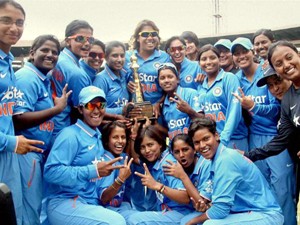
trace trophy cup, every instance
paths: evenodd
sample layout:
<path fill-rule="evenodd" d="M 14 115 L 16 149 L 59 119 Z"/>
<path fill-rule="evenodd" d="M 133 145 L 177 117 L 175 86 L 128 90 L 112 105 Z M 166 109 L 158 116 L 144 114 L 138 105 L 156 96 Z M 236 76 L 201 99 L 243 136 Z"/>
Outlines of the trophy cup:
<path fill-rule="evenodd" d="M 135 93 L 133 93 L 131 101 L 135 104 L 131 105 L 128 106 L 131 106 L 127 108 L 127 114 L 129 118 L 134 119 L 132 118 L 137 118 L 139 122 L 140 121 L 145 119 L 144 118 L 145 116 L 149 118 L 149 119 L 153 119 L 153 107 L 150 101 L 144 101 L 144 99 L 143 95 L 139 78 L 138 71 L 139 66 L 137 62 L 137 58 L 134 52 L 133 53 L 130 59 L 132 63 L 131 68 L 133 72 L 133 81 L 136 85 L 137 87 L 135 91 Z M 137 116 L 130 116 L 129 113 L 133 108 L 137 108 L 136 107 L 142 108 L 142 113 Z"/>

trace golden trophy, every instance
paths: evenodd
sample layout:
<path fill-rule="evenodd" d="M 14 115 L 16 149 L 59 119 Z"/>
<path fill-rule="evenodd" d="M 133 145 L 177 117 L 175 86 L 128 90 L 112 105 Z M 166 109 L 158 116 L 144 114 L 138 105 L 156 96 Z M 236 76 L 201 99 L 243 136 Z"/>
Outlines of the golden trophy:
<path fill-rule="evenodd" d="M 137 62 L 137 58 L 134 52 L 133 53 L 130 59 L 131 59 L 131 68 L 133 72 L 133 81 L 136 85 L 136 87 L 135 91 L 132 95 L 131 103 L 132 101 L 133 103 L 134 104 L 130 106 L 132 107 L 128 107 L 127 112 L 129 118 L 136 118 L 139 120 L 144 120 L 144 118 L 145 116 L 149 118 L 149 119 L 153 119 L 153 107 L 150 101 L 144 101 L 144 99 L 140 82 L 138 71 L 139 66 Z M 137 116 L 130 116 L 129 112 L 134 108 L 136 108 L 137 107 L 142 108 L 142 113 Z"/>

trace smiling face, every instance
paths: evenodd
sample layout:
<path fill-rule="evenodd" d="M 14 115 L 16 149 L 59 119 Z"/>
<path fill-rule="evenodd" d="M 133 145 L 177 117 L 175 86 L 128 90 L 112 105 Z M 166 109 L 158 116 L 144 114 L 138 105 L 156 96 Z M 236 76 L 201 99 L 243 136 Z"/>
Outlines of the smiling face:
<path fill-rule="evenodd" d="M 219 50 L 220 54 L 220 59 L 219 57 L 220 63 L 220 67 L 224 69 L 226 72 L 226 68 L 231 67 L 229 66 L 233 65 L 233 57 L 229 49 L 223 46 L 218 46 L 217 49 Z"/>
<path fill-rule="evenodd" d="M 57 47 L 56 43 L 52 42 L 54 41 L 46 40 L 41 46 L 35 50 L 30 52 L 30 56 L 32 59 L 34 65 L 41 71 L 45 73 L 49 72 L 50 70 L 54 68 L 57 62 L 58 58 L 58 53 L 59 49 Z"/>
<path fill-rule="evenodd" d="M 181 64 L 185 57 L 186 49 L 185 45 L 179 40 L 178 39 L 173 41 L 170 44 L 169 50 L 168 51 L 174 63 L 179 64 Z"/>
<path fill-rule="evenodd" d="M 126 145 L 126 133 L 124 128 L 116 126 L 117 127 L 113 128 L 109 136 L 108 144 L 108 148 L 111 153 L 116 157 L 120 155 L 123 151 Z"/>
<path fill-rule="evenodd" d="M 115 46 L 106 58 L 107 64 L 110 68 L 113 71 L 118 73 L 123 67 L 125 62 L 125 53 L 124 49 L 120 46 L 116 47 Z"/>
<path fill-rule="evenodd" d="M 154 52 L 154 51 L 157 47 L 159 44 L 159 38 L 158 36 L 154 36 L 150 35 L 146 37 L 144 37 L 141 35 L 139 35 L 138 38 L 137 42 L 139 42 L 139 52 Z M 140 34 L 144 32 L 151 32 L 155 31 L 153 27 L 148 25 L 146 26 L 145 26 L 141 29 Z"/>
<path fill-rule="evenodd" d="M 240 45 L 237 45 L 235 48 L 233 55 L 233 59 L 235 64 L 240 68 L 243 70 L 244 70 L 251 67 L 254 63 L 253 58 L 254 60 L 254 55 L 252 51 L 247 49 Z"/>
<path fill-rule="evenodd" d="M 217 149 L 219 145 L 219 135 L 216 133 L 214 134 L 209 131 L 208 128 L 204 128 L 197 130 L 192 138 L 194 146 L 196 151 L 201 154 L 204 158 L 209 159 L 213 159 L 214 155 L 215 156 Z"/>
<path fill-rule="evenodd" d="M 187 168 L 193 164 L 195 159 L 195 155 L 196 151 L 187 143 L 183 140 L 179 139 L 173 143 L 173 154 L 177 161 L 185 168 Z"/>
<path fill-rule="evenodd" d="M 267 83 L 268 88 L 271 94 L 276 98 L 280 100 L 282 100 L 283 96 L 287 91 L 289 88 L 291 84 L 291 81 L 284 79 L 277 75 L 273 75 L 273 76 L 268 77 L 266 81 Z"/>
<path fill-rule="evenodd" d="M 194 42 L 190 42 L 190 41 L 186 39 L 185 41 L 186 43 L 186 55 L 191 55 L 196 54 L 198 50 L 197 47 Z"/>
<path fill-rule="evenodd" d="M 6 6 L 2 8 L 0 8 L 0 49 L 2 49 L 5 53 L 9 52 L 12 45 L 16 44 L 19 39 L 21 38 L 23 32 L 24 26 L 20 24 L 24 24 L 25 17 L 21 10 L 16 8 L 10 4 L 6 4 Z"/>
<path fill-rule="evenodd" d="M 262 34 L 256 36 L 254 40 L 254 49 L 257 54 L 264 59 L 267 59 L 267 55 L 268 51 L 269 48 L 272 43 L 270 39 L 266 36 Z"/>
<path fill-rule="evenodd" d="M 83 58 L 87 57 L 91 47 L 91 45 L 87 38 L 83 43 L 76 41 L 76 38 L 67 38 L 66 41 L 67 45 L 72 53 L 76 55 L 79 58 Z M 84 28 L 80 29 L 73 35 L 72 36 L 74 37 L 79 36 L 88 37 L 92 37 L 93 33 L 91 29 L 82 29 Z"/>
<path fill-rule="evenodd" d="M 150 162 L 154 162 L 160 157 L 161 153 L 162 144 L 161 146 L 158 142 L 151 138 L 146 135 L 145 135 L 141 143 L 140 150 L 140 151 L 142 155 L 146 160 Z"/>
<path fill-rule="evenodd" d="M 96 129 L 101 123 L 103 119 L 105 112 L 105 108 L 101 108 L 95 107 L 94 110 L 90 110 L 85 107 L 86 106 L 82 106 L 78 108 L 80 113 L 83 115 L 83 122 L 85 123 L 93 129 Z M 98 98 L 95 98 L 90 101 L 91 103 L 95 103 L 102 102 L 102 99 L 97 97 Z"/>
<path fill-rule="evenodd" d="M 92 54 L 96 56 L 97 57 L 91 57 L 90 54 L 88 56 L 86 59 L 87 62 L 89 66 L 98 71 L 99 71 L 100 68 L 104 60 L 104 57 L 100 57 L 99 59 L 99 55 L 103 54 L 104 56 L 104 51 L 101 46 L 95 44 L 91 46 L 90 51 L 89 53 L 96 53 L 97 54 Z"/>
<path fill-rule="evenodd" d="M 204 52 L 203 52 L 200 57 L 200 65 L 202 69 L 206 72 L 208 76 L 214 77 L 218 74 L 220 66 L 219 61 L 219 59 L 215 52 L 211 51 L 213 50 L 209 50 Z"/>
<path fill-rule="evenodd" d="M 293 50 L 289 47 L 285 46 L 277 46 L 273 52 L 271 59 L 273 66 L 277 73 L 285 79 L 292 81 L 297 87 L 300 87 L 300 56 Z"/>
<path fill-rule="evenodd" d="M 160 70 L 158 78 L 160 87 L 167 93 L 173 93 L 177 88 L 179 83 L 179 79 L 178 78 L 171 69 L 162 69 L 164 70 Z"/>

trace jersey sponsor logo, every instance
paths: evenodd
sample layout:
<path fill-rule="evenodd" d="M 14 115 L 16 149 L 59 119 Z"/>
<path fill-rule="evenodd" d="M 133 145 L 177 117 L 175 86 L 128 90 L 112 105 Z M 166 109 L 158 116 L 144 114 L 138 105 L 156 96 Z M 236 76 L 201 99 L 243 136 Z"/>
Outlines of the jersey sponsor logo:
<path fill-rule="evenodd" d="M 206 183 L 206 186 L 205 191 L 210 194 L 213 192 L 213 182 L 210 178 Z"/>
<path fill-rule="evenodd" d="M 2 79 L 6 77 L 7 73 L 0 73 L 0 76 Z"/>
<path fill-rule="evenodd" d="M 54 129 L 54 122 L 52 121 L 47 121 L 39 125 L 39 129 L 42 131 L 52 132 Z"/>
<path fill-rule="evenodd" d="M 220 87 L 216 87 L 215 89 L 214 87 L 213 94 L 213 95 L 217 97 L 222 95 L 222 91 L 223 92 L 221 88 Z"/>
<path fill-rule="evenodd" d="M 2 96 L 1 102 L 5 100 L 10 100 L 14 98 L 15 99 L 22 99 L 24 94 L 24 93 L 19 90 L 15 87 L 11 86 L 13 87 L 8 87 L 7 91 L 6 92 L 3 97 Z"/>
<path fill-rule="evenodd" d="M 203 107 L 203 108 L 205 112 L 210 111 L 217 111 L 221 110 L 221 108 L 222 104 L 220 103 L 211 103 L 205 102 L 204 106 Z"/>
<path fill-rule="evenodd" d="M 0 103 L 0 117 L 5 116 L 11 116 L 13 113 L 13 108 L 15 104 L 15 102 L 9 102 L 7 103 Z"/>
<path fill-rule="evenodd" d="M 191 83 L 193 80 L 193 79 L 192 75 L 187 75 L 185 78 L 185 82 L 187 83 Z"/>
<path fill-rule="evenodd" d="M 291 105 L 290 110 L 293 110 L 295 108 L 297 104 L 296 104 L 292 106 Z"/>
<path fill-rule="evenodd" d="M 213 114 L 212 112 L 212 114 L 208 113 L 205 114 L 205 117 L 207 117 L 217 122 L 221 121 L 225 121 L 226 119 L 226 118 L 222 111 L 218 112 L 217 114 Z"/>
<path fill-rule="evenodd" d="M 95 146 L 95 144 L 88 146 L 88 150 L 92 150 Z"/>
<path fill-rule="evenodd" d="M 256 96 L 250 95 L 250 96 L 254 102 L 258 104 L 262 104 L 266 102 L 266 100 L 267 96 L 265 95 L 260 96 Z"/>
<path fill-rule="evenodd" d="M 142 91 L 145 92 L 151 93 L 152 92 L 156 92 L 158 91 L 157 86 L 156 84 L 141 84 L 142 88 Z"/>
<path fill-rule="evenodd" d="M 121 107 L 125 106 L 128 102 L 129 101 L 125 98 L 121 98 L 123 99 L 118 98 L 118 101 L 114 102 L 117 107 Z"/>
<path fill-rule="evenodd" d="M 169 128 L 172 129 L 179 127 L 181 127 L 185 125 L 186 123 L 186 118 L 180 118 L 182 119 L 174 120 L 170 120 L 170 122 L 168 124 Z"/>
<path fill-rule="evenodd" d="M 187 134 L 188 132 L 188 127 L 184 127 L 183 129 L 173 130 L 175 131 L 168 132 L 169 140 L 171 140 L 178 134 L 182 134 L 183 133 Z"/>
<path fill-rule="evenodd" d="M 155 82 L 157 78 L 157 76 L 152 75 L 148 75 L 144 73 L 140 73 L 139 76 L 141 82 Z"/>

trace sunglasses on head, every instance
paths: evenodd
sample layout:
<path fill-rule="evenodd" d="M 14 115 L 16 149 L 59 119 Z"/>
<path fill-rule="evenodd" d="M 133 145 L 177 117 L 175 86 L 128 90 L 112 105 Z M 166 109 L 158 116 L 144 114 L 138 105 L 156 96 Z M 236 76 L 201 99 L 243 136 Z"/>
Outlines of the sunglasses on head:
<path fill-rule="evenodd" d="M 87 37 L 89 36 L 77 35 L 72 35 L 74 36 L 69 36 L 68 39 L 73 39 L 77 42 L 82 43 L 84 43 L 88 41 L 90 44 L 94 43 L 94 39 L 95 41 L 94 37 L 91 36 Z"/>
<path fill-rule="evenodd" d="M 90 102 L 86 104 L 84 105 L 86 106 L 84 106 L 87 110 L 92 111 L 97 107 L 99 109 L 104 109 L 106 106 L 106 102 L 98 102 L 94 103 Z"/>
<path fill-rule="evenodd" d="M 174 53 L 175 52 L 178 50 L 179 52 L 185 50 L 186 48 L 183 44 L 182 46 L 170 47 L 168 50 L 168 52 Z"/>
<path fill-rule="evenodd" d="M 89 55 L 88 56 L 94 59 L 97 57 L 100 59 L 101 59 L 105 57 L 104 53 L 89 52 Z"/>
<path fill-rule="evenodd" d="M 158 37 L 158 32 L 156 31 L 142 31 L 144 32 L 140 32 L 139 35 L 140 36 L 146 38 L 150 36 L 153 37 Z"/>

